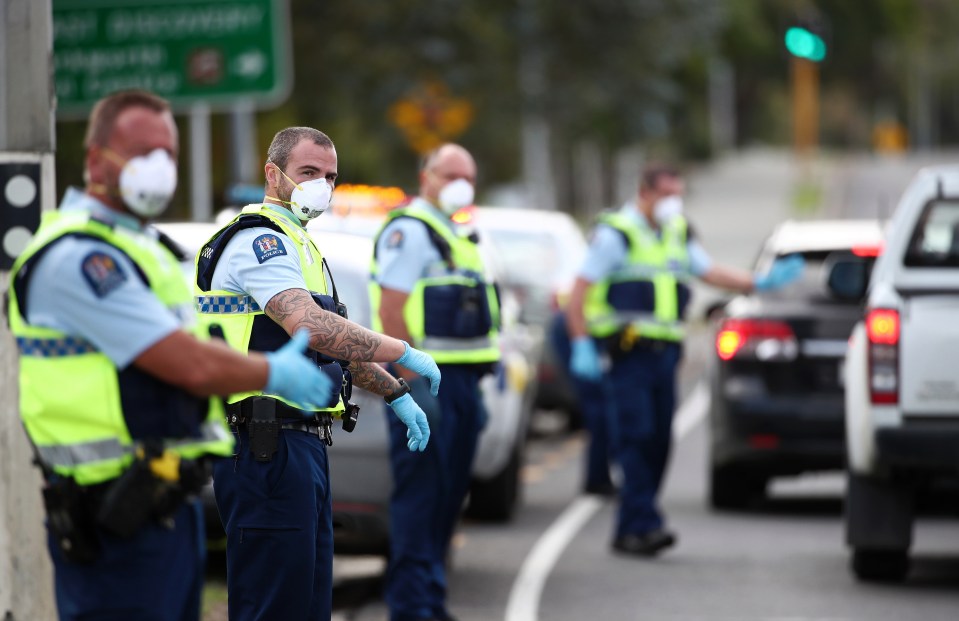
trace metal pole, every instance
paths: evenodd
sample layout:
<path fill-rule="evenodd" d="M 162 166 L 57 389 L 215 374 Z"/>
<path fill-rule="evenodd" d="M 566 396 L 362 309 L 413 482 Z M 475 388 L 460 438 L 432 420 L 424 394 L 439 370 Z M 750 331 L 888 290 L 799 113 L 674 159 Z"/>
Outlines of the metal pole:
<path fill-rule="evenodd" d="M 39 470 L 32 465 L 32 454 L 19 417 L 17 348 L 5 321 L 0 321 L 0 617 L 11 620 L 47 620 L 55 618 L 51 567 L 47 552 L 40 491 L 42 484 Z M 40 208 L 47 210 L 54 208 L 54 99 L 52 73 L 52 0 L 1 0 L 0 5 L 0 156 L 0 161 L 40 163 Z M 9 274 L 0 270 L 0 294 L 7 290 Z M 15 205 L 1 209 L 18 209 Z M 0 225 L 5 221 L 0 213 Z"/>
<path fill-rule="evenodd" d="M 819 120 L 819 73 L 818 64 L 803 58 L 791 56 L 793 104 L 793 127 L 794 147 L 799 156 L 808 156 L 814 151 L 818 144 Z"/>
<path fill-rule="evenodd" d="M 521 40 L 518 78 L 523 106 L 521 135 L 523 175 L 526 195 L 531 207 L 550 210 L 557 210 L 557 198 L 552 169 L 550 126 L 542 112 L 542 106 L 546 91 L 546 59 L 540 40 L 539 21 L 534 0 L 520 0 L 521 20 L 527 31 Z"/>
<path fill-rule="evenodd" d="M 191 220 L 199 222 L 207 222 L 212 221 L 213 214 L 212 201 L 212 181 L 211 150 L 210 107 L 204 103 L 197 103 L 190 109 L 190 158 L 191 180 Z"/>
<path fill-rule="evenodd" d="M 713 58 L 709 63 L 709 76 L 710 132 L 713 154 L 719 156 L 735 146 L 737 128 L 736 124 L 735 91 L 734 75 L 732 65 L 724 59 Z"/>
<path fill-rule="evenodd" d="M 231 146 L 229 155 L 230 159 L 230 184 L 238 184 L 259 183 L 257 172 L 256 131 L 254 108 L 251 101 L 247 100 L 236 102 L 230 112 L 230 134 Z"/>

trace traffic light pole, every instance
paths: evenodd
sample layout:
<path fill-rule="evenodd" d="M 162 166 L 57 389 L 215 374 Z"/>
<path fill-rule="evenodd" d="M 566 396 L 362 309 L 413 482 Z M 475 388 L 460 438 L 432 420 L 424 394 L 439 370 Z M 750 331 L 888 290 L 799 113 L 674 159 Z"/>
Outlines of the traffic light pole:
<path fill-rule="evenodd" d="M 0 9 L 0 252 L 4 261 L 0 264 L 0 292 L 7 291 L 9 260 L 21 251 L 29 239 L 41 209 L 52 209 L 55 198 L 53 166 L 54 134 L 52 62 L 52 0 L 4 0 Z M 39 470 L 32 466 L 32 454 L 19 418 L 16 346 L 5 321 L 0 321 L 0 617 L 6 621 L 45 620 L 55 619 L 51 568 L 46 550 Z"/>
<path fill-rule="evenodd" d="M 807 157 L 813 153 L 818 146 L 819 124 L 819 64 L 810 60 L 790 55 L 791 64 L 792 113 L 794 150 L 801 157 Z"/>

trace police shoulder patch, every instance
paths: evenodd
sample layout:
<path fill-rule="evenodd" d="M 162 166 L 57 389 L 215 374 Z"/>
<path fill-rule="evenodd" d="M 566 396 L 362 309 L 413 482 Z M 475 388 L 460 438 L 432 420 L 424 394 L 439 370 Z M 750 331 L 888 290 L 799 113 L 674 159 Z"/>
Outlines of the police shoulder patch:
<path fill-rule="evenodd" d="M 397 228 L 391 232 L 387 240 L 387 248 L 393 249 L 401 247 L 404 239 L 404 234 L 402 230 Z"/>
<path fill-rule="evenodd" d="M 283 243 L 276 234 L 271 233 L 261 235 L 255 238 L 253 242 L 253 249 L 259 263 L 261 264 L 268 260 L 277 256 L 286 255 L 287 252 Z"/>
<path fill-rule="evenodd" d="M 96 296 L 100 298 L 104 297 L 124 283 L 127 277 L 123 270 L 109 254 L 99 251 L 94 251 L 85 256 L 81 264 L 81 270 L 84 277 Z"/>

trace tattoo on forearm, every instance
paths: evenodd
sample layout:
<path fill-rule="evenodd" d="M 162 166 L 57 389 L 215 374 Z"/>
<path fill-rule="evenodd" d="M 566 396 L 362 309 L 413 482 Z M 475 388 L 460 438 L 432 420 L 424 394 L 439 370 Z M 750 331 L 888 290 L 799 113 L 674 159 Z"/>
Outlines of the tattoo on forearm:
<path fill-rule="evenodd" d="M 395 391 L 399 386 L 398 381 L 377 363 L 365 362 L 351 362 L 350 367 L 354 385 L 358 386 L 373 393 L 381 396 L 385 396 Z"/>
<path fill-rule="evenodd" d="M 290 289 L 275 295 L 266 306 L 265 313 L 278 324 L 283 325 L 292 318 L 296 322 L 292 334 L 302 328 L 308 329 L 311 335 L 310 344 L 311 348 L 338 359 L 354 361 L 372 361 L 383 341 L 381 336 L 345 319 L 334 313 L 326 311 L 319 307 L 310 295 L 303 290 L 297 289 Z"/>

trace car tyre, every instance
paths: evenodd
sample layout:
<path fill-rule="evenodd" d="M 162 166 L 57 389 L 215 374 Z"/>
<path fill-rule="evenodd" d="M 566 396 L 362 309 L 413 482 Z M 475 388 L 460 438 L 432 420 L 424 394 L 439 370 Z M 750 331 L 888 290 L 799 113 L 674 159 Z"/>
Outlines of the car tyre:
<path fill-rule="evenodd" d="M 741 468 L 735 468 L 728 466 L 714 466 L 710 469 L 710 477 L 709 500 L 712 507 L 719 510 L 739 510 L 747 508 L 753 501 L 762 498 L 765 494 L 767 480 L 751 473 L 747 473 Z"/>
<path fill-rule="evenodd" d="M 509 461 L 500 473 L 485 481 L 476 480 L 472 481 L 466 515 L 471 518 L 492 522 L 507 522 L 512 518 L 520 499 L 520 474 L 522 463 L 522 448 L 518 445 L 513 450 Z"/>
<path fill-rule="evenodd" d="M 874 582 L 898 582 L 903 580 L 909 571 L 909 558 L 907 550 L 890 550 L 856 549 L 851 556 L 851 568 L 855 576 L 861 581 Z"/>

